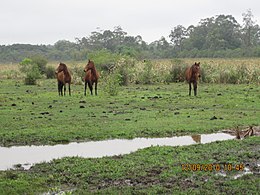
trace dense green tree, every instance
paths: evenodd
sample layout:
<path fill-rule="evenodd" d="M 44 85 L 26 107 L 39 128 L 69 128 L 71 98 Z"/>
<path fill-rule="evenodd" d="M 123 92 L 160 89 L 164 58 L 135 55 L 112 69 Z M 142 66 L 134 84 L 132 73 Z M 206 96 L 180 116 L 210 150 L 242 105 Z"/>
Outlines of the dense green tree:
<path fill-rule="evenodd" d="M 100 51 L 106 51 L 118 55 L 130 56 L 138 59 L 161 58 L 190 57 L 260 57 L 260 28 L 254 19 L 251 10 L 247 10 L 243 15 L 243 23 L 241 26 L 232 15 L 219 15 L 212 17 L 201 19 L 198 25 L 191 25 L 186 28 L 182 25 L 178 25 L 171 30 L 169 35 L 170 41 L 169 43 L 165 37 L 147 44 L 140 35 L 134 36 L 128 35 L 119 25 L 110 30 L 104 30 L 98 29 L 87 36 L 80 38 L 76 38 L 74 43 L 66 40 L 59 40 L 53 45 L 34 45 L 26 44 L 0 45 L 0 62 L 19 62 L 26 58 L 31 58 L 36 55 L 44 57 L 49 60 L 61 61 L 72 60 L 87 60 L 93 53 Z M 42 72 L 45 70 L 39 70 Z"/>
<path fill-rule="evenodd" d="M 187 35 L 187 31 L 186 28 L 181 25 L 177 25 L 179 26 L 174 27 L 174 30 L 172 30 L 169 36 L 171 40 L 171 41 L 174 45 L 175 48 L 180 51 L 182 50 L 182 43 L 184 39 L 185 39 Z"/>
<path fill-rule="evenodd" d="M 229 15 L 225 16 L 226 15 L 220 15 L 218 16 L 201 20 L 198 26 L 194 27 L 193 28 L 191 32 L 189 33 L 188 40 L 184 42 L 187 46 L 184 48 L 187 49 L 196 48 L 200 50 L 205 50 L 206 49 L 211 50 L 234 49 L 241 46 L 240 34 L 239 30 L 240 26 L 235 19 L 235 18 Z"/>
<path fill-rule="evenodd" d="M 219 15 L 214 19 L 214 23 L 210 26 L 207 37 L 206 38 L 205 48 L 208 49 L 219 50 L 234 49 L 240 47 L 241 43 L 239 30 L 240 26 L 235 19 L 235 18 L 230 15 L 224 16 L 226 15 Z"/>
<path fill-rule="evenodd" d="M 248 12 L 242 14 L 243 18 L 243 23 L 242 34 L 243 42 L 244 46 L 248 48 L 249 47 L 255 46 L 260 44 L 260 28 L 253 19 L 254 17 L 251 10 L 250 9 L 246 11 Z"/>

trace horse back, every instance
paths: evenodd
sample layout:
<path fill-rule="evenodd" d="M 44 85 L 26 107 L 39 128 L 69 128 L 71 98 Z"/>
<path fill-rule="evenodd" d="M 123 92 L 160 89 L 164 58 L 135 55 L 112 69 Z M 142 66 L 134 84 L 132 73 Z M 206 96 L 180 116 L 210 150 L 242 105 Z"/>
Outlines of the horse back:
<path fill-rule="evenodd" d="M 64 81 L 65 83 L 69 83 L 70 85 L 71 81 L 71 75 L 69 73 L 68 75 L 64 75 Z"/>
<path fill-rule="evenodd" d="M 57 79 L 58 81 L 63 83 L 63 84 L 67 83 L 71 83 L 71 75 L 70 74 L 66 75 L 65 75 L 63 71 L 61 73 L 60 71 L 57 75 Z"/>

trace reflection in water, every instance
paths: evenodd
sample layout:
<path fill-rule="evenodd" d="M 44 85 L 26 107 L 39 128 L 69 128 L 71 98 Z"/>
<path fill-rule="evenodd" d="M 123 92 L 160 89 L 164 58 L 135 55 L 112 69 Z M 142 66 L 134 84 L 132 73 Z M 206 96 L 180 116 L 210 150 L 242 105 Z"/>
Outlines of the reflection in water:
<path fill-rule="evenodd" d="M 197 143 L 201 143 L 201 135 L 193 135 L 191 136 L 193 140 Z"/>
<path fill-rule="evenodd" d="M 237 179 L 245 175 L 249 174 L 253 174 L 253 172 L 251 172 L 249 168 L 245 167 L 244 169 L 245 170 L 240 173 L 232 177 L 235 179 Z M 227 176 L 226 172 L 219 172 L 215 174 L 218 176 L 227 177 Z"/>
<path fill-rule="evenodd" d="M 225 140 L 232 139 L 235 137 L 228 134 L 222 133 L 216 133 L 218 134 L 198 135 L 195 140 L 194 137 L 189 136 L 185 136 L 166 138 L 137 138 L 130 140 L 124 139 L 120 139 L 100 141 L 94 141 L 78 143 L 74 142 L 66 145 L 44 146 L 18 146 L 7 148 L 9 147 L 0 147 L 0 170 L 4 170 L 12 168 L 16 164 L 22 164 L 25 169 L 29 169 L 33 164 L 51 160 L 54 159 L 65 157 L 77 156 L 93 158 L 118 155 L 123 154 L 127 154 L 138 150 L 144 148 L 152 146 L 178 146 L 189 145 L 197 143 L 208 143 L 220 140 Z"/>
<path fill-rule="evenodd" d="M 254 173 L 252 172 L 251 172 L 249 168 L 245 167 L 245 171 L 243 173 L 235 175 L 234 178 L 235 179 L 236 179 L 243 176 L 243 175 L 252 174 Z"/>

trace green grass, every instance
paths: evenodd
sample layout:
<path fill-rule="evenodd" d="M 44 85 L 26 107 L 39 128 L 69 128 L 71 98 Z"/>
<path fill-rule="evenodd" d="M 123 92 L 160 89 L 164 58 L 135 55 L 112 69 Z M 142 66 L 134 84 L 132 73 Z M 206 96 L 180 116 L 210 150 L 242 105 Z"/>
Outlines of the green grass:
<path fill-rule="evenodd" d="M 74 141 L 97 140 L 116 138 L 153 137 L 161 137 L 179 135 L 216 132 L 226 128 L 232 128 L 237 126 L 260 125 L 260 89 L 259 85 L 230 85 L 208 84 L 200 84 L 198 90 L 198 97 L 188 96 L 188 85 L 184 83 L 172 84 L 166 85 L 162 84 L 152 85 L 134 85 L 120 88 L 120 93 L 116 96 L 109 96 L 103 92 L 103 85 L 99 86 L 99 96 L 90 96 L 89 91 L 87 97 L 83 96 L 83 85 L 72 85 L 72 96 L 59 97 L 58 94 L 55 80 L 41 80 L 37 86 L 27 86 L 22 83 L 9 80 L 2 80 L 0 91 L 0 127 L 0 145 L 4 146 L 33 144 L 37 145 L 44 144 L 54 144 Z M 209 120 L 214 116 L 218 118 L 215 120 Z"/>
<path fill-rule="evenodd" d="M 0 171 L 0 194 L 36 194 L 46 192 L 54 192 L 67 191 L 76 194 L 87 194 L 91 193 L 108 194 L 162 194 L 160 193 L 178 194 L 258 194 L 260 185 L 259 170 L 258 164 L 260 157 L 259 149 L 260 143 L 259 137 L 252 137 L 242 141 L 236 140 L 217 142 L 203 145 L 199 144 L 190 146 L 174 147 L 160 147 L 156 146 L 140 150 L 132 154 L 114 157 L 107 157 L 96 159 L 88 159 L 76 157 L 59 159 L 48 163 L 37 164 L 28 171 L 11 170 L 7 171 Z M 221 166 L 220 173 L 226 173 L 226 177 L 217 174 L 220 172 L 215 170 L 209 171 L 190 171 L 182 170 L 182 164 L 217 164 Z M 224 169 L 224 164 L 231 164 L 234 166 L 240 163 L 251 170 L 252 174 L 247 175 L 234 179 L 234 176 L 243 172 L 236 170 L 228 171 Z"/>
<path fill-rule="evenodd" d="M 247 85 L 199 84 L 198 97 L 188 96 L 188 85 L 184 83 L 145 85 L 132 85 L 120 88 L 118 96 L 109 96 L 103 92 L 104 87 L 101 82 L 98 96 L 83 96 L 83 85 L 72 85 L 72 96 L 58 97 L 56 80 L 41 80 L 37 86 L 25 86 L 22 81 L 0 80 L 0 146 L 54 144 L 75 141 L 98 140 L 115 138 L 158 137 L 198 134 L 215 132 L 227 128 L 233 128 L 237 126 L 260 125 L 260 85 Z M 90 159 L 76 157 L 58 159 L 48 163 L 37 164 L 27 171 L 19 170 L 0 171 L 0 194 L 38 194 L 46 192 L 55 193 L 62 191 L 74 194 L 87 194 L 91 193 L 112 194 L 222 194 L 257 194 L 260 188 L 259 171 L 259 137 L 252 137 L 242 140 L 234 140 L 180 147 L 150 147 L 128 155 Z M 220 164 L 222 168 L 221 172 L 226 172 L 226 177 L 217 175 L 218 171 L 183 171 L 181 165 L 185 163 L 192 164 Z M 246 175 L 234 180 L 234 176 L 242 172 L 234 171 L 225 171 L 223 167 L 224 163 L 243 164 L 254 174 Z M 217 120 L 210 120 L 214 115 Z"/>

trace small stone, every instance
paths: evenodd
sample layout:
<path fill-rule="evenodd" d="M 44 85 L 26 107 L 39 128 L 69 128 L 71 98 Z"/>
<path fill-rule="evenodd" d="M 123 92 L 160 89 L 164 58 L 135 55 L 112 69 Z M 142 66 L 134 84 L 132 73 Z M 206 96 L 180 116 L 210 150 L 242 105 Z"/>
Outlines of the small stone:
<path fill-rule="evenodd" d="M 209 120 L 216 120 L 217 118 L 218 117 L 214 116 Z"/>

